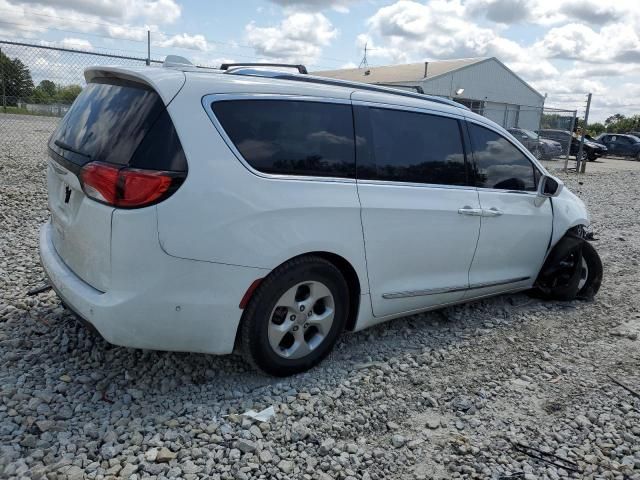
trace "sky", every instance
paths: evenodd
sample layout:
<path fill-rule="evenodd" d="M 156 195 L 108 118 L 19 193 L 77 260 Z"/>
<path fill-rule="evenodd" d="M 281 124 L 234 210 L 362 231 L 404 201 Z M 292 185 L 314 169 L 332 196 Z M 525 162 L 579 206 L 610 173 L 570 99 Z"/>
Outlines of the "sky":
<path fill-rule="evenodd" d="M 587 92 L 593 93 L 591 120 L 600 121 L 615 113 L 630 115 L 640 113 L 640 5 L 637 0 L 433 0 L 427 1 L 335 0 L 0 0 L 0 39 L 29 42 L 146 57 L 146 31 L 151 30 L 153 58 L 163 58 L 168 54 L 183 55 L 195 63 L 213 66 L 225 61 L 275 61 L 303 63 L 311 70 L 335 69 L 358 66 L 368 45 L 367 59 L 370 66 L 444 59 L 495 56 L 540 92 L 548 95 L 546 105 L 583 111 Z"/>

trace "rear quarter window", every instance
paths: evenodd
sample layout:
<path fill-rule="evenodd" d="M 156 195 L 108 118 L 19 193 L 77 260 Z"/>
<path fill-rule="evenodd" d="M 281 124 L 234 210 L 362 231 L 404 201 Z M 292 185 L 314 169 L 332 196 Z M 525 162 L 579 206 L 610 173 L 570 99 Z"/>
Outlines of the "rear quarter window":
<path fill-rule="evenodd" d="M 355 154 L 352 112 L 349 105 L 308 101 L 286 100 L 226 100 L 213 103 L 211 107 L 215 115 L 235 147 L 250 166 L 262 173 L 330 177 L 355 178 Z"/>

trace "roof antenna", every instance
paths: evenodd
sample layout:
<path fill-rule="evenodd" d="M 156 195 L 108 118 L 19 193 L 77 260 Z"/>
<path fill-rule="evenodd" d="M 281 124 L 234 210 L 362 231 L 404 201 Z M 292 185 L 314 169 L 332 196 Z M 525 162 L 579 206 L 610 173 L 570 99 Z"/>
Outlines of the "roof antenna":
<path fill-rule="evenodd" d="M 367 59 L 367 53 L 369 49 L 368 48 L 368 43 L 365 43 L 364 51 L 364 55 L 360 63 L 358 68 L 360 69 L 363 68 L 368 68 L 369 65 Z"/>

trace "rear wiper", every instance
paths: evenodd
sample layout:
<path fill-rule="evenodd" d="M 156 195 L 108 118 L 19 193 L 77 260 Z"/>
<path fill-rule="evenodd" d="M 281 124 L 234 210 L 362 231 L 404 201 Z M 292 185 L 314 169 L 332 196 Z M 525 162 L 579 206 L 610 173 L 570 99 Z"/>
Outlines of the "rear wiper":
<path fill-rule="evenodd" d="M 85 157 L 90 159 L 91 157 L 90 155 L 86 154 L 75 149 L 69 145 L 59 140 L 55 140 L 54 143 L 57 146 L 63 149 L 71 152 Z"/>

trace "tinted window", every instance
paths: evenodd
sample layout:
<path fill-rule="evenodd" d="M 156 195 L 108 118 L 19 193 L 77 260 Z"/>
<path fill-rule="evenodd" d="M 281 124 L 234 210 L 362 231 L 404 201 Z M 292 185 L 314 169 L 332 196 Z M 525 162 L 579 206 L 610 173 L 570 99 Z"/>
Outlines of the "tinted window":
<path fill-rule="evenodd" d="M 418 183 L 461 185 L 467 185 L 467 173 L 464 150 L 458 121 L 450 118 L 413 112 L 375 108 L 356 108 L 356 118 L 358 145 L 358 178 Z"/>
<path fill-rule="evenodd" d="M 477 182 L 479 187 L 523 191 L 536 191 L 536 174 L 533 164 L 512 144 L 502 136 L 488 129 L 469 123 L 469 130 L 475 159 L 477 166 Z"/>
<path fill-rule="evenodd" d="M 355 154 L 352 113 L 350 105 L 300 101 L 266 100 L 232 100 L 212 103 L 212 109 L 235 146 L 249 164 L 259 171 L 270 173 L 318 176 L 355 177 Z"/>
<path fill-rule="evenodd" d="M 100 79 L 88 84 L 76 100 L 52 136 L 49 145 L 53 152 L 73 163 L 80 166 L 90 161 L 99 161 L 142 168 L 181 171 L 186 170 L 186 159 L 172 122 L 161 99 L 155 91 L 140 84 L 113 79 L 105 80 Z"/>

